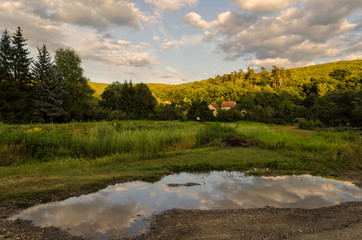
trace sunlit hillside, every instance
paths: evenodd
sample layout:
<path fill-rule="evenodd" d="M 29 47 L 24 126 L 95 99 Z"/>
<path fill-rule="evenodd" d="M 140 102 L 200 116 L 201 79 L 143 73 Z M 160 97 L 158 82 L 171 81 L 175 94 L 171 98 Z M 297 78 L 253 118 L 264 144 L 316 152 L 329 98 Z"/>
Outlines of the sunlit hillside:
<path fill-rule="evenodd" d="M 336 69 L 342 69 L 350 72 L 354 75 L 359 75 L 362 71 L 362 60 L 351 60 L 349 61 L 341 61 L 329 63 L 289 69 L 292 78 L 294 82 L 304 83 L 305 81 L 309 81 L 311 78 L 320 79 L 322 78 L 329 79 L 329 73 Z M 210 84 L 214 83 L 214 78 L 209 78 L 211 79 L 194 82 L 176 85 L 160 84 L 153 83 L 147 84 L 151 91 L 158 101 L 162 101 L 175 99 L 174 94 L 176 93 L 180 94 L 181 92 L 184 93 L 189 89 L 199 89 L 205 87 Z M 99 97 L 100 95 L 109 84 L 89 82 L 90 86 L 96 91 L 95 96 Z"/>

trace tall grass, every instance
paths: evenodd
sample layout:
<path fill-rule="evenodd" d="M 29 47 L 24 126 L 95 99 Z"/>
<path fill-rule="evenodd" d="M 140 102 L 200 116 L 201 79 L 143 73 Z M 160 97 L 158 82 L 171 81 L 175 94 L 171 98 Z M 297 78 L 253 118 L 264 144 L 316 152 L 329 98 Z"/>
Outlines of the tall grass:
<path fill-rule="evenodd" d="M 20 125 L 18 126 L 0 125 L 0 155 L 0 159 L 4 159 L 5 155 L 11 154 L 14 161 L 25 161 L 29 159 L 36 159 L 42 161 L 61 159 L 69 157 L 74 158 L 93 158 L 116 154 L 133 154 L 143 158 L 149 158 L 157 155 L 164 149 L 177 143 L 181 142 L 194 141 L 196 132 L 195 129 L 200 126 L 191 126 L 187 124 L 181 124 L 177 122 L 144 122 L 128 122 L 86 123 L 82 124 L 76 123 L 57 125 Z M 9 165 L 9 160 L 3 160 L 0 165 Z"/>
<path fill-rule="evenodd" d="M 239 134 L 240 134 L 257 141 L 263 146 L 272 149 L 281 149 L 294 150 L 315 152 L 324 151 L 342 146 L 347 144 L 361 142 L 361 137 L 359 134 L 352 132 L 325 132 L 327 131 L 316 132 L 311 136 L 302 136 L 295 134 L 282 132 L 282 131 L 275 130 L 264 124 L 259 124 L 253 125 L 245 124 L 241 122 L 241 123 L 236 124 L 236 128 Z"/>
<path fill-rule="evenodd" d="M 225 124 L 214 123 L 210 123 L 198 131 L 196 138 L 196 145 L 200 147 L 201 146 L 205 144 L 209 143 L 215 140 L 215 139 L 236 135 L 236 130 L 232 126 Z"/>
<path fill-rule="evenodd" d="M 315 131 L 313 135 L 309 136 L 302 136 L 291 133 L 287 133 L 273 129 L 269 126 L 265 124 L 249 123 L 242 122 L 234 124 L 238 134 L 242 135 L 257 141 L 259 146 L 273 150 L 285 150 L 296 153 L 300 156 L 307 156 L 303 161 L 308 161 L 322 163 L 326 166 L 336 170 L 351 169 L 358 170 L 362 169 L 362 139 L 361 134 L 354 132 Z"/>

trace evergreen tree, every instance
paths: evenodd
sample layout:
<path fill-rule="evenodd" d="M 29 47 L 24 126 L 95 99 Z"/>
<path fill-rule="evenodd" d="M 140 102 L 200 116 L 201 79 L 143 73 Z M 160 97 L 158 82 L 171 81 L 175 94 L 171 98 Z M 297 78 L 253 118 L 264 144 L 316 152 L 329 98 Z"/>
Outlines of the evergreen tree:
<path fill-rule="evenodd" d="M 0 46 L 0 54 L 1 68 L 0 73 L 1 77 L 0 98 L 0 116 L 2 121 L 10 123 L 23 123 L 31 121 L 31 98 L 33 89 L 30 80 L 29 66 L 31 63 L 31 58 L 28 57 L 29 53 L 25 47 L 26 45 L 26 40 L 22 35 L 20 26 L 11 39 L 6 29 L 2 35 Z"/>
<path fill-rule="evenodd" d="M 43 122 L 48 122 L 61 121 L 63 116 L 65 115 L 65 112 L 63 104 L 63 98 L 66 92 L 62 76 L 52 67 L 51 57 L 44 43 L 41 49 L 38 48 L 39 53 L 37 62 L 36 60 L 32 67 L 32 74 L 36 83 L 35 86 L 35 93 L 33 99 L 33 106 L 34 110 L 33 114 L 39 118 L 35 120 Z"/>
<path fill-rule="evenodd" d="M 31 81 L 30 72 L 30 65 L 32 61 L 33 60 L 27 56 L 31 53 L 25 48 L 27 39 L 23 38 L 22 31 L 20 27 L 18 27 L 16 32 L 12 37 L 12 46 L 13 44 L 12 51 L 12 72 L 16 80 L 20 82 L 22 85 L 26 86 L 30 85 Z"/>
<path fill-rule="evenodd" d="M 63 121 L 63 117 L 64 117 L 66 113 L 64 109 L 63 102 L 63 98 L 66 93 L 64 84 L 62 76 L 54 71 L 53 75 L 52 80 L 46 80 L 42 82 L 38 82 L 35 86 L 36 86 L 35 91 L 35 96 L 33 100 L 34 109 L 34 115 L 37 116 L 39 121 L 43 122 L 58 122 Z"/>
<path fill-rule="evenodd" d="M 12 49 L 11 42 L 11 38 L 7 30 L 5 29 L 1 37 L 0 44 L 0 78 L 3 82 L 5 80 L 9 81 L 12 79 L 11 72 Z"/>
<path fill-rule="evenodd" d="M 37 82 L 42 82 L 51 80 L 53 76 L 52 63 L 50 53 L 49 53 L 45 44 L 44 43 L 41 49 L 37 48 L 39 53 L 37 61 L 33 62 L 33 66 L 31 67 L 33 79 Z"/>

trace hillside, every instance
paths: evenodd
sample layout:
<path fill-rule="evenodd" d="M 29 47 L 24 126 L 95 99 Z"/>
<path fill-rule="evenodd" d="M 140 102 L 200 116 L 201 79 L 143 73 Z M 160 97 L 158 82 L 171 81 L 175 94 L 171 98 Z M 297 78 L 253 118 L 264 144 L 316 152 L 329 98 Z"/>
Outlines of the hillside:
<path fill-rule="evenodd" d="M 255 74 L 256 81 L 257 83 L 248 85 L 247 74 L 233 72 L 205 80 L 182 84 L 177 85 L 159 84 L 147 84 L 151 91 L 158 101 L 172 100 L 173 101 L 183 101 L 185 98 L 191 101 L 202 98 L 206 101 L 211 102 L 220 102 L 224 100 L 235 99 L 239 99 L 242 94 L 248 90 L 253 89 L 257 91 L 265 88 L 266 85 L 261 86 L 261 82 L 265 82 L 270 85 L 271 77 L 270 72 L 265 75 L 258 73 Z M 312 78 L 317 79 L 330 80 L 329 74 L 334 70 L 338 69 L 342 69 L 350 72 L 352 77 L 360 78 L 362 71 L 362 60 L 352 60 L 350 61 L 341 61 L 297 68 L 288 69 L 287 71 L 289 75 L 289 85 L 295 87 L 294 91 L 300 91 L 300 87 L 302 84 L 309 83 Z M 95 96 L 99 97 L 108 84 L 89 82 L 90 86 L 96 91 Z M 268 78 L 266 80 L 262 78 Z"/>

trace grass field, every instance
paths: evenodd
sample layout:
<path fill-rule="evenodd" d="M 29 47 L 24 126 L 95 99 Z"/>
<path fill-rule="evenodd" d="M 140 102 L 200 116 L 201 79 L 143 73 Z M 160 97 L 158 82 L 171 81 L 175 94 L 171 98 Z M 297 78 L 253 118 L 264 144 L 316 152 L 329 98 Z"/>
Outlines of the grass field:
<path fill-rule="evenodd" d="M 138 179 L 153 180 L 171 172 L 188 171 L 235 170 L 245 171 L 251 174 L 292 174 L 307 173 L 331 176 L 342 176 L 347 172 L 361 173 L 362 167 L 362 142 L 360 134 L 352 132 L 314 131 L 299 130 L 292 126 L 275 126 L 258 123 L 244 122 L 223 124 L 217 123 L 130 121 L 121 122 L 75 123 L 56 125 L 0 125 L 0 203 L 5 205 L 15 200 L 20 207 L 26 207 L 35 199 L 42 202 L 65 198 L 73 194 L 94 191 L 111 183 Z M 257 146 L 248 148 L 232 148 L 220 146 L 221 139 L 229 136 L 244 136 L 256 142 Z"/>

